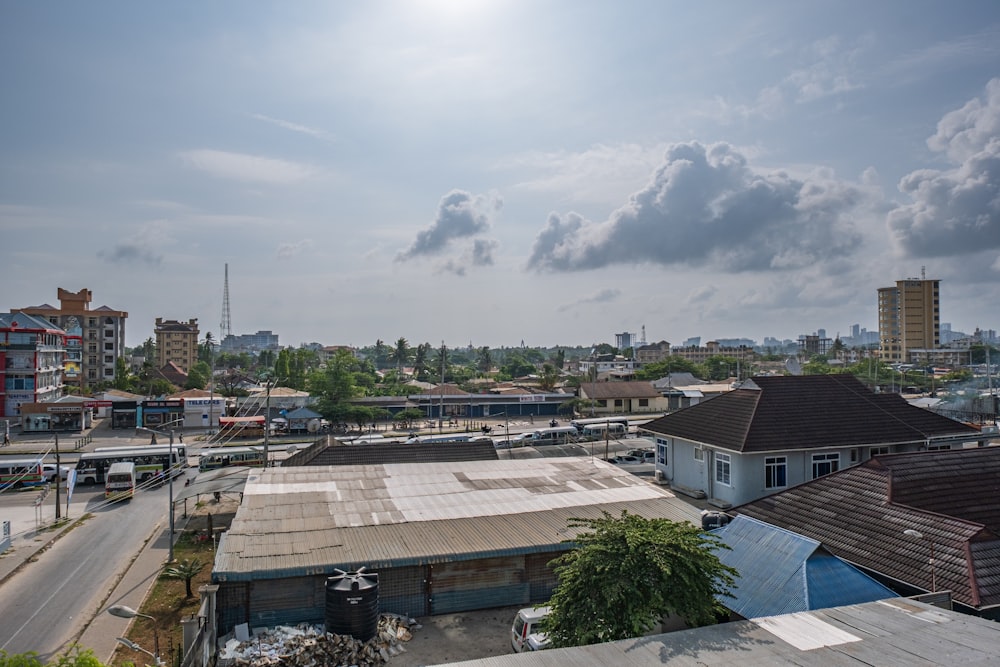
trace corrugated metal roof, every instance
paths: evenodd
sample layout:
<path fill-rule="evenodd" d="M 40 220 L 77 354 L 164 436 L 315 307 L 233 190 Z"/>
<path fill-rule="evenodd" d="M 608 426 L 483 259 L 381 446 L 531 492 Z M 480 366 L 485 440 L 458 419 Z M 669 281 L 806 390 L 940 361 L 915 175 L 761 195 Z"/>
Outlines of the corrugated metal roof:
<path fill-rule="evenodd" d="M 532 652 L 450 663 L 450 667 L 541 667 L 625 665 L 632 667 L 671 665 L 797 665 L 803 667 L 828 667 L 832 665 L 919 665 L 949 667 L 953 665 L 995 665 L 1000 663 L 1000 624 L 903 598 L 710 626 L 651 636 L 587 646 Z"/>
<path fill-rule="evenodd" d="M 896 597 L 895 593 L 848 564 L 828 554 L 818 541 L 746 516 L 741 515 L 716 533 L 730 550 L 719 550 L 718 555 L 721 561 L 739 571 L 735 586 L 730 592 L 733 597 L 719 597 L 720 602 L 743 618 L 753 618 L 798 612 Z"/>
<path fill-rule="evenodd" d="M 243 501 L 216 556 L 213 578 L 221 582 L 319 573 L 341 568 L 400 566 L 514 554 L 560 550 L 562 542 L 576 535 L 566 527 L 570 518 L 598 518 L 604 510 L 616 516 L 624 510 L 647 517 L 699 523 L 698 511 L 663 488 L 598 459 L 569 458 L 389 464 L 365 466 L 326 466 L 254 470 L 246 483 Z"/>

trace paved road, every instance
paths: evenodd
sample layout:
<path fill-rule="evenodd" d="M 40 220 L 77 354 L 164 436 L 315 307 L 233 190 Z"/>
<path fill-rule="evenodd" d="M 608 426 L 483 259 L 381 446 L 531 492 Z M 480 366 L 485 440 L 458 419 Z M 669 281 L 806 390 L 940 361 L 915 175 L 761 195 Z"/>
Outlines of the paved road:
<path fill-rule="evenodd" d="M 132 501 L 109 505 L 104 502 L 102 490 L 92 488 L 78 492 L 81 502 L 71 508 L 71 517 L 77 510 L 91 515 L 79 523 L 4 583 L 0 589 L 0 648 L 11 653 L 37 652 L 45 662 L 65 649 L 78 638 L 95 614 L 100 613 L 108 595 L 156 526 L 162 523 L 167 511 L 167 490 L 140 491 Z"/>

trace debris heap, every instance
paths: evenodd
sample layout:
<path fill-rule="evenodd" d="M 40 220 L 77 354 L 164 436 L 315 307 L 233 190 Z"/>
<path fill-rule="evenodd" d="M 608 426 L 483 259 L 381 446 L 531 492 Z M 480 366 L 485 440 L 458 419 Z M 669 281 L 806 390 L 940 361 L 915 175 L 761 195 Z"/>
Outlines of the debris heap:
<path fill-rule="evenodd" d="M 255 629 L 252 636 L 244 642 L 232 637 L 225 641 L 219 655 L 219 667 L 316 667 L 324 665 L 355 665 L 359 667 L 373 667 L 387 664 L 390 657 L 406 651 L 402 644 L 412 639 L 412 631 L 421 627 L 414 619 L 393 614 L 381 614 L 378 621 L 378 631 L 370 641 L 362 642 L 350 636 L 326 633 L 323 625 L 300 624 L 296 626 L 276 626 L 272 628 Z"/>

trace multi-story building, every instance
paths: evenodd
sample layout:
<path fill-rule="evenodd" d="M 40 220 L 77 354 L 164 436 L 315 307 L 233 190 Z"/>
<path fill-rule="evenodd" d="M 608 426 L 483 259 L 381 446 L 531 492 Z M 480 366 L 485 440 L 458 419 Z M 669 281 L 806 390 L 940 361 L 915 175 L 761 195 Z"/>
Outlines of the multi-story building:
<path fill-rule="evenodd" d="M 187 374 L 198 360 L 198 342 L 199 330 L 196 317 L 185 323 L 174 320 L 165 320 L 158 317 L 155 321 L 155 338 L 157 357 L 157 368 L 163 368 L 169 363 L 173 363 Z"/>
<path fill-rule="evenodd" d="M 221 342 L 220 350 L 224 352 L 253 352 L 265 350 L 279 350 L 280 348 L 278 335 L 269 330 L 261 330 L 253 334 L 227 335 Z"/>
<path fill-rule="evenodd" d="M 678 356 L 686 359 L 691 362 L 700 364 L 715 356 L 727 356 L 735 358 L 740 361 L 750 362 L 756 359 L 756 354 L 752 347 L 745 346 L 731 347 L 722 345 L 716 341 L 708 341 L 705 346 L 696 346 L 673 347 L 671 351 L 671 356 Z"/>
<path fill-rule="evenodd" d="M 649 364 L 664 361 L 671 353 L 671 346 L 669 342 L 664 341 L 636 347 L 634 351 L 634 358 L 637 363 L 642 364 Z"/>
<path fill-rule="evenodd" d="M 20 418 L 21 406 L 27 404 L 51 402 L 62 396 L 64 391 L 63 368 L 65 353 L 65 331 L 45 319 L 21 312 L 0 313 L 0 418 Z"/>
<path fill-rule="evenodd" d="M 42 318 L 66 332 L 66 357 L 63 380 L 68 387 L 75 387 L 82 392 L 89 386 L 104 381 L 114 381 L 117 359 L 124 356 L 125 342 L 125 323 L 129 313 L 103 306 L 91 310 L 92 292 L 87 288 L 74 293 L 58 287 L 57 295 L 61 306 L 57 309 L 48 304 L 11 310 L 15 313 L 23 313 Z"/>
<path fill-rule="evenodd" d="M 881 359 L 889 363 L 909 362 L 910 350 L 926 350 L 940 347 L 940 325 L 939 279 L 909 278 L 896 282 L 895 287 L 878 288 L 879 355 Z"/>

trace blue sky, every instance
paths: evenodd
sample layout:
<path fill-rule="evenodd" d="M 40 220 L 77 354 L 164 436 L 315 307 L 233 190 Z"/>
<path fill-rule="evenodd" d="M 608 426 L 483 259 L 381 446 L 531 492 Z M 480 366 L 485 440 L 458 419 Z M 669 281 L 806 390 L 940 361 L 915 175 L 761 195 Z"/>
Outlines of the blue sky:
<path fill-rule="evenodd" d="M 407 2 L 0 3 L 0 146 L 0 310 L 57 302 L 56 288 L 93 290 L 94 303 L 128 311 L 128 345 L 151 337 L 155 318 L 198 319 L 202 332 L 220 330 L 224 269 L 227 262 L 233 333 L 274 330 L 283 343 L 371 344 L 377 339 L 469 345 L 586 345 L 645 328 L 648 341 L 773 336 L 787 339 L 824 328 L 831 337 L 857 323 L 876 330 L 876 289 L 921 274 L 942 280 L 941 318 L 957 329 L 1000 328 L 1000 3 L 993 2 L 613 2 L 411 0 Z"/>

